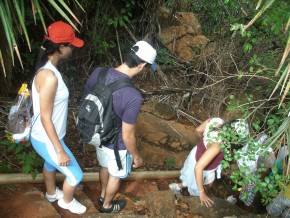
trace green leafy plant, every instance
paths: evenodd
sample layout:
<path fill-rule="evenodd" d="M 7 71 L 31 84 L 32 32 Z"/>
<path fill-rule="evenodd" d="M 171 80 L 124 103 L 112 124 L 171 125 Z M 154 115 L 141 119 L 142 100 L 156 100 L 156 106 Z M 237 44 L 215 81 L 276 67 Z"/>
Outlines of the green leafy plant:
<path fill-rule="evenodd" d="M 32 148 L 30 143 L 26 142 L 27 143 L 20 143 L 18 144 L 14 143 L 7 139 L 0 141 L 0 145 L 2 149 L 2 152 L 5 152 L 5 156 L 10 157 L 11 160 L 4 163 L 8 166 L 6 167 L 1 166 L 3 170 L 7 172 L 8 171 L 13 169 L 13 167 L 15 172 L 15 166 L 20 166 L 22 172 L 25 173 L 30 173 L 34 176 L 36 176 L 43 162 L 35 152 Z"/>
<path fill-rule="evenodd" d="M 172 169 L 176 168 L 176 159 L 173 157 L 167 157 L 166 159 L 165 157 L 164 164 L 166 169 Z"/>
<path fill-rule="evenodd" d="M 176 63 L 175 59 L 171 56 L 167 50 L 163 48 L 157 50 L 158 54 L 157 55 L 157 60 L 158 64 L 165 65 L 174 66 Z"/>
<path fill-rule="evenodd" d="M 125 7 L 124 7 L 120 10 L 120 14 L 114 17 L 109 17 L 108 20 L 108 24 L 114 26 L 116 28 L 120 26 L 122 27 L 123 26 L 128 23 L 129 23 L 129 21 L 132 17 L 132 12 L 134 8 L 135 4 L 135 0 L 128 0 L 126 1 L 125 2 Z"/>

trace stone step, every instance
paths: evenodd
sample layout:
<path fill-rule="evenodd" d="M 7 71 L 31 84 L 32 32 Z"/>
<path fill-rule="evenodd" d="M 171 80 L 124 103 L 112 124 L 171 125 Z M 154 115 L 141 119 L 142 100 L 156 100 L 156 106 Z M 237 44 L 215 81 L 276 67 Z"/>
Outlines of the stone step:
<path fill-rule="evenodd" d="M 83 215 L 82 214 L 81 218 L 112 218 L 110 217 L 119 218 L 149 218 L 149 216 L 144 215 L 128 214 L 124 214 L 120 213 L 116 214 L 117 213 L 111 214 L 94 213 L 87 213 Z"/>
<path fill-rule="evenodd" d="M 11 218 L 60 218 L 61 216 L 49 202 L 45 198 L 43 193 L 36 188 L 32 186 L 21 186 L 21 189 L 17 190 L 17 185 L 15 189 L 11 190 L 10 195 L 5 195 L 5 197 L 1 198 L 0 203 L 0 217 Z"/>
<path fill-rule="evenodd" d="M 155 192 L 150 192 L 146 194 L 145 199 L 148 210 L 149 210 L 148 215 L 151 217 L 159 217 L 174 218 L 176 217 L 175 202 L 175 198 L 174 194 L 170 191 L 153 191 Z"/>

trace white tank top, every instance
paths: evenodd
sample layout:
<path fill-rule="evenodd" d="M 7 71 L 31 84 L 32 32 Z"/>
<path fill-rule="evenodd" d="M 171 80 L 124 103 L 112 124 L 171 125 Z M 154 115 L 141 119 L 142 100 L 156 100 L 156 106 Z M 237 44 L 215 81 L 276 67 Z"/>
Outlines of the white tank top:
<path fill-rule="evenodd" d="M 54 101 L 53 112 L 52 117 L 52 121 L 59 139 L 61 139 L 65 136 L 66 132 L 67 119 L 68 109 L 68 103 L 69 93 L 67 87 L 64 82 L 60 73 L 54 65 L 49 61 L 40 69 L 47 69 L 52 71 L 58 80 L 58 84 Z M 34 119 L 32 123 L 33 124 L 31 133 L 31 137 L 37 140 L 44 142 L 49 139 L 43 126 L 40 117 L 40 109 L 39 94 L 35 86 L 35 77 L 32 86 L 32 95 L 33 107 Z"/>

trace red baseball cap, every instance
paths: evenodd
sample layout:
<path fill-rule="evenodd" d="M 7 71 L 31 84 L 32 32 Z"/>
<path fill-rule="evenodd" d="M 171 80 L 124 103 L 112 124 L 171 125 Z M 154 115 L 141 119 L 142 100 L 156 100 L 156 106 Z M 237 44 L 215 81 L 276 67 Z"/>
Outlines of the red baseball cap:
<path fill-rule="evenodd" d="M 59 44 L 64 43 L 68 43 L 76 47 L 81 47 L 84 45 L 84 41 L 81 39 L 76 37 L 75 32 L 71 25 L 68 24 L 62 21 L 57 21 L 48 26 L 48 35 L 44 37 L 54 43 Z"/>

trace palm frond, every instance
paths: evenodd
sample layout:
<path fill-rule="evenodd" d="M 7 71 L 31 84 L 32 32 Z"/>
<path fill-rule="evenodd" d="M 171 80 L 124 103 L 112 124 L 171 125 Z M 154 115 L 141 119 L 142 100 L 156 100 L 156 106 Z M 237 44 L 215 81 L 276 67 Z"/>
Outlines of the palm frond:
<path fill-rule="evenodd" d="M 81 26 L 81 23 L 76 16 L 71 10 L 66 3 L 62 0 L 58 0 L 58 1 L 65 9 Z"/>
<path fill-rule="evenodd" d="M 261 17 L 261 16 L 267 9 L 271 7 L 271 5 L 276 1 L 274 0 L 268 0 L 262 7 L 254 17 L 254 18 L 251 19 L 248 24 L 244 26 L 243 30 L 245 31 L 246 30 L 255 23 L 258 18 Z"/>
<path fill-rule="evenodd" d="M 59 6 L 55 1 L 56 0 L 48 0 L 48 1 L 62 17 L 64 17 L 65 20 L 72 25 L 74 29 L 75 29 L 79 32 L 78 28 L 76 27 L 72 21 L 64 11 Z"/>
<path fill-rule="evenodd" d="M 25 25 L 25 18 L 24 14 L 23 9 L 21 11 L 21 7 L 24 7 L 18 4 L 20 3 L 16 0 L 13 0 L 14 7 L 15 7 L 19 22 L 24 33 L 27 44 L 29 48 L 29 51 L 31 51 L 31 47 L 29 38 L 26 26 Z M 22 1 L 21 1 L 22 3 L 24 2 Z"/>
<path fill-rule="evenodd" d="M 0 52 L 0 64 L 1 64 L 4 75 L 5 79 L 7 75 L 6 76 L 6 72 L 3 58 L 1 49 Z"/>

